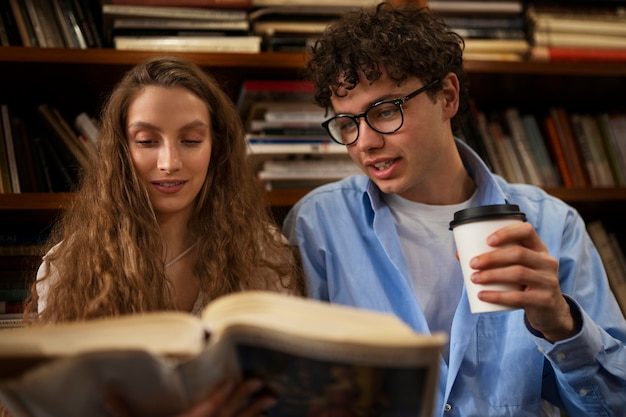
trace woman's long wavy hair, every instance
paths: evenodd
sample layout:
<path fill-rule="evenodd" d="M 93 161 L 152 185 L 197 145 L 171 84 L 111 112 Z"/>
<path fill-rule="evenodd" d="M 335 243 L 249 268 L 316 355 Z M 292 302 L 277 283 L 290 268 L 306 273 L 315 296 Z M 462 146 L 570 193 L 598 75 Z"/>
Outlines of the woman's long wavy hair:
<path fill-rule="evenodd" d="M 276 282 L 298 294 L 303 292 L 299 263 L 294 259 L 297 255 L 281 238 L 265 204 L 263 193 L 254 179 L 254 175 L 246 156 L 246 145 L 242 123 L 232 102 L 214 79 L 195 64 L 173 57 L 157 57 L 132 68 L 110 94 L 101 114 L 101 131 L 96 154 L 84 175 L 72 204 L 55 225 L 44 260 L 50 277 L 51 265 L 58 271 L 58 278 L 49 280 L 49 293 L 44 311 L 37 316 L 37 290 L 34 284 L 26 306 L 25 319 L 35 322 L 67 321 L 175 308 L 164 265 L 164 244 L 153 207 L 132 163 L 125 131 L 129 106 L 137 95 L 147 86 L 186 88 L 204 101 L 208 107 L 212 132 L 212 152 L 206 180 L 196 200 L 188 231 L 197 242 L 193 271 L 207 302 L 220 295 L 244 289 L 276 288 Z"/>

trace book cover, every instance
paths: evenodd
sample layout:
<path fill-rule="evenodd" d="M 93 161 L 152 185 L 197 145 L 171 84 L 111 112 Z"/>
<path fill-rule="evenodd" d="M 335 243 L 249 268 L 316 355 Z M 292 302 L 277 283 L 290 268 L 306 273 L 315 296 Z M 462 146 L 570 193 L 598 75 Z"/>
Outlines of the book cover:
<path fill-rule="evenodd" d="M 608 233 L 601 220 L 597 220 L 587 223 L 587 230 L 595 245 L 600 255 L 606 271 L 611 289 L 615 296 L 621 308 L 624 315 L 626 316 L 626 270 L 624 270 L 619 257 L 624 255 L 616 251 L 619 247 L 612 244 Z"/>
<path fill-rule="evenodd" d="M 499 149 L 496 145 L 487 125 L 487 117 L 483 111 L 477 109 L 472 104 L 472 108 L 475 113 L 476 123 L 483 141 L 486 152 L 488 154 L 491 170 L 495 173 L 503 177 L 506 177 L 506 172 L 503 163 L 502 158 L 499 153 Z"/>
<path fill-rule="evenodd" d="M 529 51 L 530 45 L 526 39 L 485 39 L 469 38 L 465 40 L 464 57 L 469 54 L 490 53 L 500 53 L 525 54 Z"/>
<path fill-rule="evenodd" d="M 553 117 L 558 135 L 562 145 L 568 166 L 572 174 L 572 177 L 575 187 L 585 187 L 589 185 L 589 179 L 579 147 L 572 130 L 569 114 L 563 107 L 551 107 L 550 112 Z"/>
<path fill-rule="evenodd" d="M 80 144 L 76 134 L 71 129 L 66 126 L 66 123 L 60 115 L 55 107 L 46 103 L 44 103 L 38 106 L 37 111 L 52 137 L 56 140 L 58 149 L 67 149 L 83 169 L 89 165 L 89 157 L 84 147 Z"/>
<path fill-rule="evenodd" d="M 483 29 L 518 29 L 525 30 L 526 24 L 522 15 L 501 16 L 497 15 L 472 15 L 460 14 L 458 15 L 446 15 L 442 16 L 445 22 L 452 28 Z"/>
<path fill-rule="evenodd" d="M 261 37 L 255 36 L 168 36 L 142 37 L 117 36 L 113 38 L 114 49 L 123 50 L 166 51 L 208 52 L 257 53 L 261 51 Z"/>
<path fill-rule="evenodd" d="M 104 46 L 102 36 L 99 27 L 96 23 L 93 11 L 90 7 L 91 7 L 89 0 L 71 0 L 72 5 L 76 16 L 76 20 L 80 30 L 83 35 L 86 44 L 88 48 L 100 48 Z"/>
<path fill-rule="evenodd" d="M 174 7 L 197 8 L 222 9 L 241 9 L 248 10 L 251 6 L 251 0 L 107 0 L 104 3 L 116 5 L 147 6 L 156 7 Z"/>
<path fill-rule="evenodd" d="M 377 0 L 250 0 L 252 9 L 257 8 L 275 6 L 348 6 L 361 8 L 362 7 L 368 7 L 377 5 L 380 2 Z"/>
<path fill-rule="evenodd" d="M 600 188 L 601 187 L 612 187 L 617 186 L 611 170 L 609 160 L 602 142 L 602 138 L 596 118 L 590 114 L 581 114 L 580 117 L 583 130 L 588 140 L 592 156 L 596 164 L 596 169 Z"/>
<path fill-rule="evenodd" d="M 304 139 L 300 138 L 294 139 L 282 138 L 269 138 L 247 134 L 246 136 L 248 143 L 248 153 L 252 155 L 281 155 L 334 154 L 340 154 L 347 155 L 347 151 L 346 146 L 338 144 L 329 139 Z"/>
<path fill-rule="evenodd" d="M 260 377 L 277 397 L 277 404 L 266 412 L 268 416 L 305 416 L 334 409 L 348 414 L 410 416 L 428 417 L 432 415 L 438 380 L 440 355 L 446 337 L 439 334 L 429 336 L 416 333 L 395 316 L 281 294 L 265 292 L 240 292 L 217 298 L 205 309 L 200 318 L 181 312 L 159 312 L 31 328 L 12 329 L 9 337 L 0 338 L 0 398 L 15 417 L 47 415 L 80 416 L 98 415 L 103 406 L 101 397 L 105 386 L 114 382 L 132 410 L 139 415 L 171 415 L 181 411 L 210 391 L 215 384 L 225 379 L 237 380 L 243 377 Z M 74 401 L 59 401 L 60 393 Z"/>
<path fill-rule="evenodd" d="M 509 182 L 518 183 L 526 183 L 525 175 L 512 138 L 504 121 L 499 113 L 493 111 L 488 118 L 488 128 L 495 145 L 498 149 L 498 154 L 500 155 L 505 173 L 505 177 Z"/>
<path fill-rule="evenodd" d="M 14 137 L 11 120 L 11 116 L 8 105 L 2 104 L 0 106 L 4 143 L 9 171 L 9 175 L 11 183 L 11 192 L 16 193 L 21 193 L 19 170 L 18 169 L 18 163 L 15 150 Z"/>
<path fill-rule="evenodd" d="M 531 149 L 529 140 L 522 124 L 521 117 L 518 109 L 510 107 L 504 110 L 504 118 L 507 124 L 516 149 L 524 169 L 525 177 L 528 183 L 540 186 L 545 185 L 543 180 L 539 173 L 538 163 L 532 149 Z"/>
<path fill-rule="evenodd" d="M 86 48 L 86 44 L 78 26 L 74 10 L 70 0 L 52 0 L 51 3 L 56 20 L 63 38 L 64 43 L 67 48 Z"/>
<path fill-rule="evenodd" d="M 39 189 L 37 182 L 37 175 L 34 160 L 35 162 L 31 147 L 31 141 L 28 135 L 26 126 L 21 117 L 15 116 L 11 116 L 11 123 L 14 139 L 14 149 L 16 158 L 18 174 L 21 192 L 37 192 Z"/>
<path fill-rule="evenodd" d="M 532 44 L 536 46 L 549 46 L 577 48 L 594 48 L 604 50 L 606 49 L 611 50 L 615 49 L 620 50 L 626 49 L 626 36 L 586 34 L 587 33 L 568 33 L 546 32 L 533 32 L 532 37 Z"/>
<path fill-rule="evenodd" d="M 99 129 L 96 122 L 85 112 L 80 112 L 76 117 L 74 121 L 74 126 L 77 131 L 84 137 L 95 145 L 97 143 L 99 136 Z"/>
<path fill-rule="evenodd" d="M 572 113 L 570 116 L 571 125 L 572 129 L 572 133 L 580 151 L 581 158 L 587 172 L 590 186 L 597 187 L 601 186 L 600 181 L 599 166 L 598 161 L 591 149 L 590 139 L 588 136 L 583 123 L 581 115 L 577 113 Z"/>
<path fill-rule="evenodd" d="M 7 150 L 5 144 L 3 123 L 0 115 L 0 193 L 11 193 L 12 191 L 11 179 L 8 159 Z"/>
<path fill-rule="evenodd" d="M 39 15 L 37 11 L 37 7 L 36 0 L 23 0 L 23 3 L 26 9 L 28 19 L 32 26 L 35 35 L 37 40 L 37 46 L 42 47 L 47 47 L 51 46 L 46 38 L 46 34 L 43 28 L 43 24 Z"/>
<path fill-rule="evenodd" d="M 38 46 L 38 45 L 30 19 L 26 11 L 24 2 L 17 0 L 8 0 L 18 28 L 23 46 L 27 47 Z"/>
<path fill-rule="evenodd" d="M 626 62 L 626 49 L 601 49 L 593 47 L 582 48 L 578 47 L 537 46 L 532 46 L 530 53 L 530 58 L 538 61 L 561 62 L 575 61 L 592 62 Z"/>
<path fill-rule="evenodd" d="M 617 185 L 620 186 L 626 185 L 626 172 L 622 170 L 619 160 L 619 157 L 617 151 L 614 146 L 611 129 L 609 123 L 609 117 L 608 113 L 604 112 L 597 115 L 596 118 L 597 123 L 601 136 L 602 143 L 608 160 L 613 177 Z"/>
<path fill-rule="evenodd" d="M 144 33 L 159 33 L 168 32 L 173 33 L 177 31 L 184 32 L 204 31 L 208 32 L 215 31 L 245 32 L 249 30 L 249 23 L 245 20 L 207 20 L 185 19 L 149 18 L 134 18 L 114 18 L 112 24 L 112 31 L 113 35 L 121 34 L 125 31 L 144 31 Z"/>
<path fill-rule="evenodd" d="M 18 313 L 5 313 L 0 315 L 0 329 L 5 330 L 9 330 L 14 328 L 18 328 L 22 326 L 22 314 Z"/>
<path fill-rule="evenodd" d="M 531 150 L 535 156 L 542 181 L 545 186 L 554 187 L 562 185 L 561 180 L 553 162 L 546 143 L 535 115 L 530 112 L 521 116 L 522 125 L 529 142 Z"/>
<path fill-rule="evenodd" d="M 62 32 L 52 7 L 52 0 L 34 0 L 35 7 L 42 30 L 46 40 L 46 46 L 50 47 L 61 48 L 68 47 L 64 41 Z"/>
<path fill-rule="evenodd" d="M 462 120 L 455 120 L 453 129 L 453 133 L 473 149 L 483 160 L 490 168 L 493 168 L 493 164 L 491 160 L 491 156 L 486 146 L 482 131 L 478 125 L 477 115 L 478 111 L 474 101 L 470 99 L 470 110 Z"/>
<path fill-rule="evenodd" d="M 42 167 L 43 179 L 47 192 L 68 192 L 74 189 L 77 182 L 80 165 L 70 152 L 56 141 L 52 142 L 49 135 L 36 135 L 34 138 L 34 143 L 38 160 Z"/>
<path fill-rule="evenodd" d="M 38 176 L 37 183 L 39 192 L 51 192 L 56 191 L 53 182 L 53 175 L 51 172 L 51 167 L 46 156 L 46 151 L 41 137 L 36 135 L 32 137 L 32 146 L 34 161 L 34 165 L 38 167 Z"/>
<path fill-rule="evenodd" d="M 2 28 L 0 30 L 4 30 L 5 37 L 3 40 L 3 46 L 23 46 L 21 34 L 9 1 L 5 0 L 0 5 L 0 20 Z"/>
<path fill-rule="evenodd" d="M 622 36 L 626 35 L 626 18 L 617 14 L 611 15 L 595 16 L 584 12 L 581 8 L 579 13 L 575 13 L 571 12 L 562 14 L 546 13 L 539 12 L 531 5 L 527 10 L 526 14 L 531 32 L 560 33 L 570 33 L 608 35 Z"/>
<path fill-rule="evenodd" d="M 160 7 L 152 6 L 150 7 L 118 4 L 103 4 L 102 9 L 103 19 L 122 18 L 122 17 L 147 18 L 183 19 L 196 20 L 235 20 L 239 21 L 248 19 L 245 11 L 241 10 L 217 10 L 204 8 L 180 7 Z"/>
<path fill-rule="evenodd" d="M 430 10 L 436 13 L 472 14 L 488 14 L 492 15 L 501 14 L 521 14 L 523 11 L 523 5 L 521 1 L 514 1 L 510 0 L 500 1 L 480 1 L 478 0 L 470 1 L 434 0 L 428 0 L 427 4 Z"/>
<path fill-rule="evenodd" d="M 611 134 L 613 149 L 616 155 L 616 159 L 622 172 L 626 172 L 626 113 L 616 112 L 608 113 L 608 123 Z"/>
<path fill-rule="evenodd" d="M 552 115 L 548 114 L 542 119 L 542 125 L 546 139 L 552 154 L 554 162 L 555 162 L 563 184 L 566 188 L 570 188 L 574 187 L 574 182 L 562 143 L 558 133 L 555 121 Z"/>

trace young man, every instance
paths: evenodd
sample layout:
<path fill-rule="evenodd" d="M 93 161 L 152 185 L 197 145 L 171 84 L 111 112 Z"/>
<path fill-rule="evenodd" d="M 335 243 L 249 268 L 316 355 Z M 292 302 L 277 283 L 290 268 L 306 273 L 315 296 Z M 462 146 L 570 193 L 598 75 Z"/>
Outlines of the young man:
<path fill-rule="evenodd" d="M 307 70 L 316 87 L 316 99 L 321 106 L 332 109 L 335 115 L 323 124 L 334 140 L 347 146 L 348 154 L 367 176 L 356 176 L 314 190 L 294 207 L 284 222 L 284 233 L 300 248 L 311 297 L 364 308 L 394 313 L 420 332 L 448 332 L 450 344 L 442 356 L 438 404 L 434 414 L 442 416 L 559 416 L 558 406 L 573 416 L 624 416 L 626 408 L 626 323 L 610 290 L 604 268 L 577 211 L 535 187 L 508 183 L 492 173 L 473 151 L 453 136 L 452 121 L 467 100 L 462 58 L 462 40 L 426 10 L 396 9 L 383 3 L 375 10 L 348 13 L 329 27 L 314 48 Z M 456 211 L 467 207 L 502 203 L 518 204 L 529 221 L 499 230 L 487 240 L 493 251 L 473 259 L 475 282 L 516 284 L 518 291 L 481 291 L 480 299 L 510 306 L 514 311 L 471 314 L 449 223 Z"/>

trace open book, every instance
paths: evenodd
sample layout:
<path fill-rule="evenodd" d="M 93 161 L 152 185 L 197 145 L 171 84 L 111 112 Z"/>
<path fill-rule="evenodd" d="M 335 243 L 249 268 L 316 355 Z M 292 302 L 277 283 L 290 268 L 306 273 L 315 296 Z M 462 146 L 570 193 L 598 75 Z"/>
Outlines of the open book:
<path fill-rule="evenodd" d="M 103 412 L 102 399 L 106 391 L 115 390 L 138 415 L 167 416 L 183 410 L 224 380 L 253 376 L 261 377 L 278 398 L 277 404 L 267 412 L 269 416 L 294 416 L 323 415 L 326 410 L 342 410 L 348 415 L 423 416 L 431 416 L 437 384 L 440 353 L 446 338 L 442 335 L 422 335 L 416 333 L 394 316 L 275 293 L 250 291 L 231 294 L 216 299 L 205 309 L 200 318 L 181 312 L 159 312 L 108 319 L 0 331 L 0 400 L 14 416 L 97 416 Z"/>

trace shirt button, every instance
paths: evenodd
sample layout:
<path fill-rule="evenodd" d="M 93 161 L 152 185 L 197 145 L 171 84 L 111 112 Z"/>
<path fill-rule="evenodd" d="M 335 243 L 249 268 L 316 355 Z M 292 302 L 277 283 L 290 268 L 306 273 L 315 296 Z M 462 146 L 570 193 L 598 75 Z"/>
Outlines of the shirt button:
<path fill-rule="evenodd" d="M 556 355 L 556 359 L 559 360 L 564 360 L 566 358 L 566 354 L 564 353 L 559 353 Z"/>
<path fill-rule="evenodd" d="M 452 410 L 452 406 L 449 404 L 445 404 L 444 408 L 444 412 L 448 412 Z"/>
<path fill-rule="evenodd" d="M 586 396 L 588 393 L 589 392 L 585 389 L 581 389 L 580 388 L 579 393 L 582 396 Z"/>

